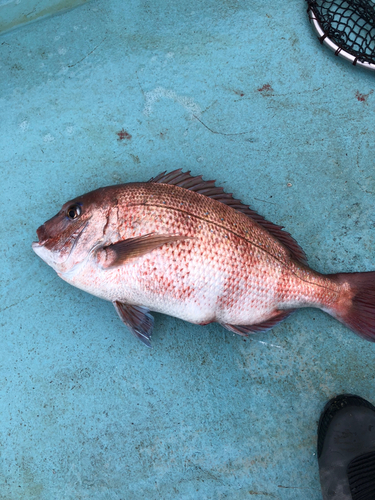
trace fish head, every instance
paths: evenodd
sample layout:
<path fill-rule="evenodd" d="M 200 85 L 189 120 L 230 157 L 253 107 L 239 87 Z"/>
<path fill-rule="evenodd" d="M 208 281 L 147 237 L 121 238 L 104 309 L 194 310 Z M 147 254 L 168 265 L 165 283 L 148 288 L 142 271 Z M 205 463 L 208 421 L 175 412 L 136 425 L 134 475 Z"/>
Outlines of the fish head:
<path fill-rule="evenodd" d="M 74 271 L 78 266 L 84 264 L 96 249 L 112 242 L 118 234 L 117 213 L 117 200 L 113 188 L 102 188 L 74 199 L 64 204 L 59 212 L 37 229 L 38 241 L 31 244 L 34 252 L 60 275 Z"/>

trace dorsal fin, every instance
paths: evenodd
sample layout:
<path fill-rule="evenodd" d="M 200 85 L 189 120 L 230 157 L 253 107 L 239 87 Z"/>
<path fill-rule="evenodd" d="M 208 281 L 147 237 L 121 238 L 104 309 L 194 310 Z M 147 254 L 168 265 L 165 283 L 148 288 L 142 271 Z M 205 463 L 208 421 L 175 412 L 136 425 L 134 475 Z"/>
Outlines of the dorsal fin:
<path fill-rule="evenodd" d="M 276 225 L 266 219 L 242 203 L 240 200 L 234 199 L 231 193 L 225 193 L 223 188 L 215 186 L 215 181 L 203 181 L 201 176 L 194 177 L 189 172 L 182 172 L 180 168 L 169 173 L 164 172 L 147 182 L 175 185 L 214 199 L 246 215 L 259 224 L 280 241 L 291 253 L 293 258 L 302 263 L 307 265 L 307 259 L 305 253 L 289 233 L 283 230 L 283 226 Z"/>

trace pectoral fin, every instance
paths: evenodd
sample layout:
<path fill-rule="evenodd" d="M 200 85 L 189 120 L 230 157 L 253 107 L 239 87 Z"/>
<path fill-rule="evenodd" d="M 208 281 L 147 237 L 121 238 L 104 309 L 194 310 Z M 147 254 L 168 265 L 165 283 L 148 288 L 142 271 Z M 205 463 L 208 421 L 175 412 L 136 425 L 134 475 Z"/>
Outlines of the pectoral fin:
<path fill-rule="evenodd" d="M 146 346 L 151 347 L 150 341 L 153 329 L 154 319 L 147 308 L 140 306 L 135 306 L 122 303 L 118 301 L 114 301 L 113 304 L 118 314 L 123 322 L 130 330 L 132 334 L 143 342 Z"/>
<path fill-rule="evenodd" d="M 119 266 L 130 259 L 140 257 L 165 244 L 183 240 L 189 238 L 185 236 L 163 234 L 149 233 L 149 234 L 127 239 L 113 244 L 103 248 L 98 251 L 98 261 L 104 269 L 107 269 Z"/>

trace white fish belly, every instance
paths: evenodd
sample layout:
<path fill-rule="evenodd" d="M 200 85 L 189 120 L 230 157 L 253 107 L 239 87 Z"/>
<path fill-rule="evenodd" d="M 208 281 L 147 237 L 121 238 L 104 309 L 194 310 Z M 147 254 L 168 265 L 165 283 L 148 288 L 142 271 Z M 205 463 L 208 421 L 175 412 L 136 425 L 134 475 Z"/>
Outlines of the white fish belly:
<path fill-rule="evenodd" d="M 173 260 L 166 262 L 165 258 L 156 252 L 152 252 L 152 257 L 146 256 L 113 270 L 99 270 L 93 267 L 68 280 L 72 284 L 103 299 L 147 307 L 152 311 L 163 313 L 197 324 L 204 324 L 216 321 L 222 323 L 241 325 L 249 325 L 261 322 L 270 317 L 277 306 L 277 295 L 275 291 L 277 280 L 275 272 L 272 279 L 264 279 L 265 274 L 262 266 L 253 265 L 249 275 L 243 275 L 244 270 L 229 268 L 225 270 L 219 269 L 216 261 L 191 260 L 184 264 Z"/>

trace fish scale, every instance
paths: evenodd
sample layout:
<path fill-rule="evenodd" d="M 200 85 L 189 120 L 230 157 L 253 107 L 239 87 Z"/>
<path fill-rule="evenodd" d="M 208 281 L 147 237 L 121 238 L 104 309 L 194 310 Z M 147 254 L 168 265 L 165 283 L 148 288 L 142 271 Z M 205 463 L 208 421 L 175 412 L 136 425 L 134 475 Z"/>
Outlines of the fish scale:
<path fill-rule="evenodd" d="M 104 188 L 88 193 L 65 204 L 57 215 L 38 229 L 39 242 L 33 244 L 34 251 L 58 272 L 65 281 L 94 295 L 113 302 L 120 317 L 136 336 L 149 345 L 153 324 L 149 311 L 161 312 L 198 324 L 205 324 L 215 321 L 241 335 L 270 328 L 288 316 L 295 308 L 317 306 L 332 315 L 369 340 L 373 340 L 375 335 L 375 272 L 363 273 L 323 275 L 309 268 L 305 262 L 305 255 L 289 234 L 254 212 L 213 183 L 177 170 L 168 174 L 161 174 L 147 183 L 132 183 Z"/>
<path fill-rule="evenodd" d="M 251 316 L 250 310 L 255 309 L 259 312 L 262 304 L 275 295 L 273 288 L 277 288 L 278 301 L 273 300 L 272 306 L 289 305 L 287 301 L 295 295 L 295 285 L 292 274 L 303 276 L 305 269 L 291 260 L 287 250 L 274 238 L 260 226 L 244 215 L 233 210 L 217 201 L 174 186 L 145 184 L 141 189 L 136 185 L 124 194 L 122 204 L 131 214 L 124 211 L 121 216 L 124 228 L 123 238 L 138 236 L 136 231 L 129 228 L 128 219 L 135 216 L 142 221 L 138 231 L 180 234 L 194 238 L 189 247 L 195 251 L 188 262 L 194 262 L 195 267 L 199 266 L 199 272 L 205 274 L 205 266 L 212 267 L 226 276 L 225 293 L 214 292 L 221 309 L 227 301 L 232 312 L 230 321 L 235 321 L 235 309 L 239 302 L 238 292 L 242 294 L 242 308 L 247 308 L 249 321 L 261 320 L 258 314 Z M 169 249 L 153 250 L 163 256 L 163 261 L 157 262 L 160 275 L 170 274 L 173 282 L 173 272 L 169 271 L 170 262 L 173 256 L 169 255 Z M 320 294 L 308 287 L 298 286 L 298 303 L 304 298 L 310 303 L 318 303 Z M 338 288 L 326 279 L 311 271 L 304 276 L 315 284 L 326 287 Z M 287 267 L 291 275 L 288 280 L 292 284 L 288 288 L 285 279 L 282 287 L 278 287 L 276 276 L 282 274 L 283 267 Z M 178 298 L 184 298 L 179 292 L 181 280 L 177 279 L 172 285 Z M 143 274 L 148 275 L 149 270 L 142 261 L 133 263 L 135 268 L 145 269 Z M 187 261 L 179 254 L 180 265 L 187 266 Z M 243 285 L 240 290 L 235 281 L 242 277 Z M 134 199 L 133 190 L 138 194 L 139 202 L 128 201 Z M 243 296 L 243 291 L 247 291 L 248 299 Z M 247 305 L 249 299 L 252 303 L 251 309 Z M 187 209 L 191 218 L 185 217 Z M 169 290 L 164 290 L 167 299 Z M 237 322 L 240 323 L 244 320 L 237 318 Z M 148 307 L 156 307 L 148 302 Z M 131 281 L 124 278 L 123 283 Z M 158 220 L 153 220 L 155 213 Z M 191 321 L 195 318 L 184 318 Z M 183 244 L 179 243 L 177 248 Z M 185 209 L 180 208 L 185 205 Z"/>

